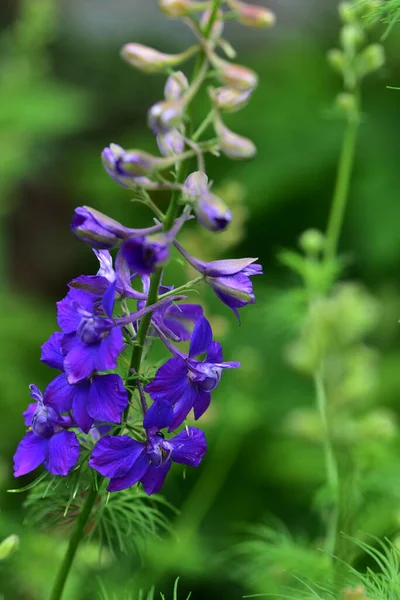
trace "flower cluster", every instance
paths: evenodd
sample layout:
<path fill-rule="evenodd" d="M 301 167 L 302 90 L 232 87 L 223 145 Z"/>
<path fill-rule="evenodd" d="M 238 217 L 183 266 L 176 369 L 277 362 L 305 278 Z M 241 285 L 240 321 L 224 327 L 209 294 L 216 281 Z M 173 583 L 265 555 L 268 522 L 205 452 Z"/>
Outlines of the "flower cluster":
<path fill-rule="evenodd" d="M 90 207 L 80 207 L 75 210 L 71 228 L 76 236 L 91 247 L 99 262 L 97 275 L 83 275 L 70 282 L 68 293 L 57 305 L 58 329 L 42 347 L 41 361 L 59 372 L 42 394 L 33 384 L 30 388 L 35 404 L 30 404 L 24 415 L 28 429 L 15 454 L 15 477 L 34 471 L 41 463 L 53 475 L 66 476 L 83 461 L 80 445 L 91 449 L 88 465 L 110 481 L 108 487 L 109 492 L 121 490 L 140 482 L 148 494 L 159 492 L 172 462 L 198 467 L 207 450 L 206 440 L 203 431 L 184 424 L 191 412 L 197 421 L 210 405 L 211 393 L 219 384 L 223 369 L 239 367 L 239 362 L 224 362 L 220 344 L 213 339 L 213 333 L 200 305 L 187 303 L 183 293 L 193 285 L 202 282 L 210 286 L 220 300 L 238 316 L 238 309 L 255 301 L 251 277 L 262 272 L 255 258 L 219 260 L 207 263 L 192 256 L 177 241 L 178 232 L 194 215 L 201 225 L 214 232 L 224 230 L 233 216 L 222 200 L 212 192 L 205 170 L 204 153 L 220 151 L 234 159 L 251 157 L 256 150 L 252 142 L 230 131 L 223 123 L 220 113 L 237 111 L 248 101 L 257 83 L 257 75 L 244 67 L 227 62 L 214 53 L 223 28 L 224 12 L 205 10 L 198 23 L 191 17 L 187 20 L 201 43 L 179 55 L 167 55 L 139 44 L 127 44 L 121 54 L 128 63 L 146 72 L 169 71 L 163 99 L 150 109 L 148 119 L 162 156 L 157 157 L 139 150 L 126 150 L 113 143 L 102 152 L 102 159 L 106 172 L 120 185 L 132 189 L 154 209 L 156 218 L 147 229 L 131 229 Z M 187 113 L 190 102 L 211 69 L 222 85 L 210 89 L 211 112 L 191 139 L 186 132 Z M 174 246 L 198 273 L 196 279 L 176 289 L 162 284 L 163 270 Z M 154 340 L 159 340 L 169 354 L 168 360 L 149 378 L 141 373 L 141 359 Z M 256 26 L 271 25 L 271 13 L 234 0 L 226 3 L 236 11 L 239 21 Z M 160 2 L 162 10 L 171 16 L 186 16 L 199 9 L 191 1 Z M 182 71 L 170 72 L 172 68 L 196 52 L 200 53 L 200 67 L 190 83 Z M 171 189 L 171 204 L 166 214 L 161 213 L 147 193 L 159 189 Z M 181 165 L 190 158 L 197 159 L 197 170 L 183 177 Z M 200 134 L 213 124 L 217 140 L 199 141 Z M 176 179 L 168 179 L 161 173 L 175 164 Z M 132 412 L 141 414 L 140 423 L 133 423 Z M 123 367 L 130 352 L 129 367 Z"/>

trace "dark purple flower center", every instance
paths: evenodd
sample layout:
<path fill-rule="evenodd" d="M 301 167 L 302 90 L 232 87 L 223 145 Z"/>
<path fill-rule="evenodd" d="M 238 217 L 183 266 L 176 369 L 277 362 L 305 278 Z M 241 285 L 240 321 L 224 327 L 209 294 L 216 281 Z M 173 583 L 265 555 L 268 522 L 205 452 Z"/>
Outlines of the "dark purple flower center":
<path fill-rule="evenodd" d="M 188 374 L 190 379 L 203 391 L 213 391 L 218 384 L 221 378 L 222 368 L 216 366 L 212 363 L 208 363 L 206 362 L 202 363 L 188 360 Z"/>
<path fill-rule="evenodd" d="M 91 345 L 98 344 L 107 337 L 111 328 L 110 320 L 98 317 L 89 313 L 86 313 L 82 318 L 77 331 L 77 334 L 83 343 L 87 345 Z"/>
<path fill-rule="evenodd" d="M 164 436 L 161 432 L 157 432 L 149 437 L 149 441 L 147 445 L 147 452 L 151 461 L 154 466 L 159 467 L 163 466 L 166 463 L 170 456 L 171 450 L 170 450 L 168 442 L 164 440 Z"/>
<path fill-rule="evenodd" d="M 50 438 L 57 432 L 61 430 L 60 426 L 57 423 L 57 417 L 54 410 L 41 404 L 39 404 L 33 416 L 32 423 L 32 429 L 36 434 L 46 438 Z"/>

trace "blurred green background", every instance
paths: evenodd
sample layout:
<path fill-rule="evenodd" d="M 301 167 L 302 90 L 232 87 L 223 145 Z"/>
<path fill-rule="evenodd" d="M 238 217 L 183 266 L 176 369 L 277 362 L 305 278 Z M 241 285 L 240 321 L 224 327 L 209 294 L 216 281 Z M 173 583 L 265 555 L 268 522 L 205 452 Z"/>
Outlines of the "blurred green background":
<path fill-rule="evenodd" d="M 193 228 L 182 237 L 188 248 L 199 257 L 259 256 L 265 275 L 256 279 L 257 305 L 243 309 L 240 328 L 232 314 L 204 289 L 206 308 L 228 360 L 241 360 L 242 369 L 225 374 L 203 423 L 209 442 L 209 452 L 201 468 L 185 473 L 175 467 L 163 491 L 166 499 L 182 513 L 179 517 L 166 508 L 181 541 L 140 541 L 141 555 L 104 552 L 100 561 L 95 540 L 80 553 L 65 599 L 138 598 L 138 588 L 148 589 L 153 583 L 170 599 L 175 578 L 180 577 L 180 597 L 231 599 L 247 594 L 281 592 L 297 570 L 323 582 L 326 558 L 318 550 L 324 530 L 322 503 L 325 478 L 320 423 L 315 412 L 312 379 L 293 367 L 293 345 L 306 314 L 297 294 L 299 282 L 276 258 L 284 247 L 296 247 L 300 233 L 311 226 L 325 230 L 344 125 L 331 108 L 342 82 L 326 65 L 326 52 L 336 44 L 339 25 L 335 1 L 290 0 L 270 3 L 278 18 L 274 31 L 258 32 L 229 23 L 224 34 L 239 50 L 239 61 L 259 71 L 261 83 L 248 108 L 226 120 L 232 129 L 255 140 L 259 153 L 251 163 L 232 163 L 223 158 L 207 160 L 208 173 L 221 196 L 232 206 L 236 219 L 231 231 L 215 237 Z M 49 528 L 26 519 L 25 494 L 7 494 L 7 489 L 29 484 L 12 479 L 12 456 L 24 430 L 21 414 L 28 401 L 28 385 L 32 382 L 43 388 L 54 374 L 39 362 L 41 345 L 55 328 L 55 302 L 65 295 L 67 281 L 82 273 L 96 271 L 94 256 L 68 230 L 74 207 L 85 203 L 131 226 L 145 225 L 151 216 L 144 208 L 128 202 L 130 194 L 107 177 L 100 164 L 100 151 L 111 142 L 155 152 L 155 142 L 145 125 L 147 108 L 162 97 L 163 77 L 138 74 L 119 59 L 119 48 L 128 41 L 139 41 L 175 53 L 190 43 L 190 32 L 179 22 L 169 20 L 158 13 L 156 0 L 12 0 L 0 4 L 0 208 L 1 224 L 0 267 L 0 388 L 3 410 L 0 423 L 1 539 L 13 534 L 20 535 L 20 550 L 0 565 L 0 598 L 7 600 L 37 600 L 45 598 L 65 547 L 66 527 Z M 400 93 L 386 88 L 400 83 L 400 40 L 396 27 L 385 43 L 388 61 L 378 75 L 366 80 L 363 90 L 364 115 L 341 248 L 346 255 L 345 281 L 358 281 L 361 287 L 348 285 L 335 306 L 337 322 L 348 332 L 361 317 L 362 325 L 346 348 L 346 389 L 336 396 L 335 416 L 339 452 L 352 458 L 351 534 L 358 529 L 380 537 L 395 537 L 400 526 L 399 418 L 400 372 L 400 266 L 399 139 Z M 184 281 L 183 265 L 177 259 L 169 270 L 167 283 Z M 165 208 L 168 198 L 160 194 L 156 200 Z M 196 104 L 195 112 L 201 114 L 205 97 Z M 375 40 L 385 31 L 378 28 Z"/>

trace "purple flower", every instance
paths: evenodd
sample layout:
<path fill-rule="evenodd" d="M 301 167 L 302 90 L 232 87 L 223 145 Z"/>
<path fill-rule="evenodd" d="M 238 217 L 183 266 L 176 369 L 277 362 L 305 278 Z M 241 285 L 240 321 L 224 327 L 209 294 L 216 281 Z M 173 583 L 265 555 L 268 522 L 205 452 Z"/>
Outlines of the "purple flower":
<path fill-rule="evenodd" d="M 31 428 L 20 443 L 14 456 L 14 476 L 18 477 L 29 473 L 43 463 L 48 471 L 54 475 L 66 476 L 77 462 L 79 455 L 79 443 L 74 432 L 67 431 L 68 427 L 75 426 L 70 417 L 60 417 L 51 407 L 46 405 L 47 389 L 45 392 L 44 397 L 35 385 L 30 385 L 30 396 L 36 400 L 36 404 L 30 404 L 24 414 L 25 425 Z"/>
<path fill-rule="evenodd" d="M 89 243 L 93 248 L 100 249 L 110 249 L 120 245 L 123 240 L 130 234 L 130 230 L 113 219 L 94 209 L 84 206 L 75 209 L 75 214 L 72 221 L 71 228 L 77 237 L 83 241 Z"/>
<path fill-rule="evenodd" d="M 77 289 L 71 289 L 63 300 L 57 303 L 58 313 L 58 323 L 64 334 L 61 344 L 64 359 L 63 364 L 68 383 L 73 384 L 89 377 L 96 371 L 106 371 L 116 369 L 117 359 L 123 348 L 123 338 L 121 330 L 111 316 L 113 299 L 104 297 L 102 305 L 109 317 L 103 317 L 95 310 L 93 297 L 90 293 Z"/>
<path fill-rule="evenodd" d="M 176 356 L 167 361 L 157 372 L 154 381 L 148 384 L 145 389 L 150 395 L 154 402 L 146 416 L 146 427 L 157 426 L 152 418 L 156 418 L 158 401 L 167 402 L 173 407 L 172 418 L 169 424 L 169 431 L 176 429 L 184 420 L 193 407 L 195 420 L 201 417 L 210 404 L 211 392 L 219 384 L 223 368 L 235 368 L 241 365 L 237 362 L 223 362 L 221 344 L 212 341 L 212 329 L 206 318 L 202 316 L 198 319 L 192 334 L 188 356 L 169 344 L 167 345 Z M 206 354 L 204 360 L 197 360 L 201 354 Z"/>
<path fill-rule="evenodd" d="M 148 495 L 160 492 L 172 461 L 194 467 L 198 466 L 206 452 L 207 446 L 204 433 L 198 429 L 189 427 L 170 439 L 165 439 L 162 433 L 155 427 L 147 431 L 147 440 L 143 443 L 126 436 L 107 436 L 101 439 L 93 450 L 89 465 L 105 477 L 111 478 L 107 490 L 111 492 L 117 491 L 131 487 L 140 481 Z"/>
<path fill-rule="evenodd" d="M 46 403 L 59 414 L 71 410 L 77 425 L 87 434 L 95 421 L 99 423 L 105 422 L 120 423 L 122 414 L 129 402 L 128 394 L 119 375 L 115 374 L 100 375 L 96 374 L 73 385 L 69 385 L 65 374 L 61 374 L 50 383 L 46 391 L 47 395 Z"/>
<path fill-rule="evenodd" d="M 141 275 L 147 275 L 152 273 L 157 268 L 163 265 L 169 259 L 170 237 L 164 234 L 149 235 L 151 236 L 135 237 L 127 239 L 121 247 L 122 254 L 131 270 Z"/>
<path fill-rule="evenodd" d="M 120 423 L 122 414 L 128 405 L 129 399 L 121 378 L 115 374 L 99 375 L 95 373 L 89 378 L 72 385 L 68 383 L 66 376 L 64 373 L 54 379 L 48 386 L 46 390 L 46 405 L 60 415 L 66 412 L 72 411 L 75 422 L 84 432 L 88 433 L 94 422 L 103 422 Z M 42 347 L 41 359 L 45 364 L 63 371 L 64 367 L 64 358 L 61 345 L 63 336 L 62 332 L 55 332 Z"/>
<path fill-rule="evenodd" d="M 192 257 L 179 243 L 175 241 L 175 246 L 194 268 L 204 275 L 205 282 L 209 284 L 219 299 L 231 309 L 239 317 L 237 309 L 250 304 L 254 304 L 256 300 L 253 290 L 252 283 L 250 277 L 258 274 L 262 274 L 262 266 L 254 262 L 258 259 L 251 258 L 219 260 L 207 263 Z"/>
<path fill-rule="evenodd" d="M 129 267 L 121 252 L 118 252 L 115 263 L 115 271 L 113 267 L 111 255 L 108 250 L 99 250 L 93 249 L 100 263 L 100 268 L 95 276 L 82 275 L 70 282 L 68 287 L 82 290 L 92 295 L 95 303 L 101 302 L 108 289 L 113 285 L 113 289 L 109 291 L 110 299 L 112 302 L 113 290 L 117 297 L 146 301 L 147 295 L 133 289 L 131 285 L 131 280 L 136 276 L 131 274 Z"/>

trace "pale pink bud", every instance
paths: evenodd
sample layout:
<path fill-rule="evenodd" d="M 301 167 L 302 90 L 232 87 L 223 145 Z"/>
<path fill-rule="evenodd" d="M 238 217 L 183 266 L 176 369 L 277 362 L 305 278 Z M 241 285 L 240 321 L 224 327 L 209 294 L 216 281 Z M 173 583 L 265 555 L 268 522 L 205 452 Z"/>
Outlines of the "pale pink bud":
<path fill-rule="evenodd" d="M 197 49 L 195 46 L 180 54 L 166 54 L 144 45 L 137 43 L 130 43 L 123 46 L 121 53 L 122 58 L 131 65 L 140 70 L 146 73 L 157 73 L 169 67 L 173 67 L 179 64 L 191 56 Z"/>
<path fill-rule="evenodd" d="M 217 69 L 219 78 L 229 87 L 236 89 L 240 91 L 254 90 L 258 83 L 258 75 L 252 70 L 239 64 L 231 63 L 219 58 L 214 58 L 214 65 Z"/>
<path fill-rule="evenodd" d="M 275 24 L 276 18 L 273 12 L 265 8 L 240 1 L 236 1 L 231 3 L 237 13 L 238 13 L 238 21 L 243 24 L 251 27 L 260 28 L 269 27 Z"/>
<path fill-rule="evenodd" d="M 173 17 L 179 17 L 186 16 L 190 14 L 196 9 L 195 4 L 190 0 L 159 0 L 159 6 L 162 11 L 168 16 Z"/>
<path fill-rule="evenodd" d="M 256 147 L 252 141 L 231 131 L 219 118 L 215 123 L 215 130 L 219 139 L 220 149 L 227 157 L 233 160 L 244 160 L 252 158 L 256 153 Z"/>
<path fill-rule="evenodd" d="M 185 108 L 184 104 L 179 101 L 169 101 L 161 101 L 155 104 L 148 112 L 148 122 L 149 126 L 156 134 L 161 133 L 165 133 L 180 124 L 182 120 Z"/>
<path fill-rule="evenodd" d="M 240 110 L 247 104 L 252 94 L 252 90 L 242 91 L 227 87 L 221 87 L 210 91 L 210 95 L 216 107 L 223 112 L 232 113 Z"/>
<path fill-rule="evenodd" d="M 168 77 L 165 86 L 164 91 L 164 95 L 166 100 L 180 100 L 189 87 L 189 83 L 187 78 L 182 71 L 177 71 Z"/>

